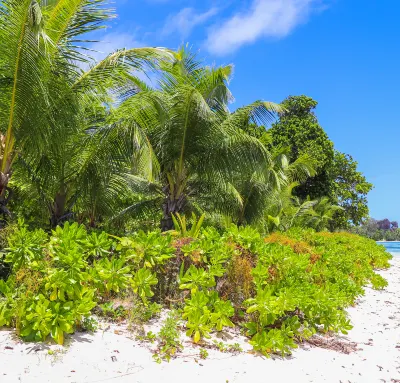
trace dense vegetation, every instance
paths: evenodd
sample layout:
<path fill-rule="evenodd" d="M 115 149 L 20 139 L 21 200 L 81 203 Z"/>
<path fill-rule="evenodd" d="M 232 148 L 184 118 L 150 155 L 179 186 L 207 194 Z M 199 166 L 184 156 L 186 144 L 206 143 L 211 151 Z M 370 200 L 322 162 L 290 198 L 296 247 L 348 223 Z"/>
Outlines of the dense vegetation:
<path fill-rule="evenodd" d="M 148 319 L 165 306 L 177 309 L 188 336 L 192 337 L 194 343 L 201 343 L 214 331 L 220 331 L 226 327 L 241 326 L 255 349 L 265 354 L 274 353 L 288 354 L 298 341 L 308 338 L 316 332 L 339 331 L 344 333 L 351 328 L 345 309 L 354 303 L 357 296 L 363 294 L 363 286 L 370 282 L 374 288 L 383 288 L 387 283 L 373 269 L 388 267 L 389 255 L 371 240 L 345 233 L 335 234 L 293 229 L 284 234 L 276 233 L 263 238 L 255 229 L 233 226 L 220 234 L 214 227 L 201 228 L 201 221 L 195 222 L 190 232 L 182 219 L 176 231 L 166 233 L 156 232 L 139 232 L 133 236 L 119 238 L 102 233 L 87 232 L 83 225 L 65 223 L 64 228 L 58 227 L 49 235 L 41 230 L 29 231 L 21 221 L 17 228 L 9 228 L 9 243 L 5 260 L 11 267 L 7 280 L 0 281 L 0 326 L 13 326 L 21 337 L 27 340 L 44 340 L 50 335 L 61 345 L 64 341 L 64 334 L 72 333 L 78 328 L 93 328 L 93 320 L 88 319 L 93 310 L 100 315 L 112 314 L 113 318 L 123 317 L 137 318 L 138 313 Z M 171 341 L 157 357 L 169 359 L 172 347 L 176 352 L 179 343 Z M 176 328 L 180 321 L 176 318 L 173 322 Z"/>
<path fill-rule="evenodd" d="M 290 148 L 288 155 L 290 162 L 305 154 L 309 155 L 314 161 L 315 174 L 308 177 L 302 185 L 295 189 L 294 194 L 299 197 L 302 201 L 308 198 L 315 199 L 327 198 L 330 204 L 336 205 L 342 208 L 335 211 L 334 219 L 330 225 L 330 229 L 348 228 L 350 224 L 358 225 L 368 216 L 367 195 L 373 187 L 357 169 L 357 164 L 351 156 L 335 150 L 334 145 L 318 122 L 314 112 L 318 102 L 305 96 L 294 97 L 292 96 L 283 101 L 284 111 L 279 113 L 280 118 L 278 122 L 274 123 L 269 132 L 271 134 L 273 147 L 282 146 Z"/>
<path fill-rule="evenodd" d="M 388 255 L 371 241 L 347 234 L 330 234 L 322 231 L 343 228 L 362 222 L 368 215 L 366 196 L 371 187 L 351 157 L 336 151 L 313 113 L 317 103 L 306 96 L 290 97 L 280 104 L 259 100 L 230 112 L 229 105 L 234 99 L 229 89 L 233 66 L 204 66 L 189 49 L 139 48 L 117 50 L 98 63 L 90 57 L 90 42 L 83 36 L 102 27 L 114 15 L 103 0 L 4 0 L 0 2 L 0 119 L 1 128 L 0 163 L 0 212 L 3 216 L 1 236 L 3 253 L 0 265 L 0 326 L 13 326 L 25 340 L 44 340 L 49 336 L 62 345 L 65 334 L 96 327 L 92 313 L 113 319 L 126 316 L 132 321 L 149 319 L 164 307 L 174 308 L 161 333 L 158 360 L 170 357 L 180 346 L 176 324 L 180 321 L 196 344 L 205 340 L 211 332 L 231 326 L 242 326 L 256 351 L 287 354 L 298 342 L 318 331 L 346 331 L 350 326 L 344 311 L 363 291 L 365 283 L 380 289 L 386 282 L 372 270 L 388 266 Z M 124 306 L 114 306 L 120 300 L 129 302 Z"/>
<path fill-rule="evenodd" d="M 0 80 L 0 118 L 2 137 L 0 164 L 0 210 L 6 222 L 17 215 L 36 226 L 47 230 L 71 219 L 93 227 L 127 230 L 140 227 L 172 229 L 172 213 L 205 215 L 216 224 L 229 223 L 257 225 L 262 231 L 285 230 L 293 226 L 306 225 L 320 230 L 344 228 L 351 223 L 358 224 L 368 213 L 365 197 L 371 186 L 357 169 L 351 157 L 334 151 L 333 145 L 319 124 L 313 111 L 317 103 L 308 97 L 290 97 L 280 105 L 259 100 L 230 112 L 228 105 L 234 99 L 229 88 L 233 66 L 206 67 L 185 47 L 176 52 L 159 48 L 138 48 L 117 50 L 98 63 L 92 59 L 85 35 L 102 27 L 114 15 L 103 0 L 46 1 L 28 0 L 5 0 L 0 3 L 1 41 Z M 275 121 L 268 134 L 266 128 Z M 142 81 L 146 75 L 153 80 Z"/>

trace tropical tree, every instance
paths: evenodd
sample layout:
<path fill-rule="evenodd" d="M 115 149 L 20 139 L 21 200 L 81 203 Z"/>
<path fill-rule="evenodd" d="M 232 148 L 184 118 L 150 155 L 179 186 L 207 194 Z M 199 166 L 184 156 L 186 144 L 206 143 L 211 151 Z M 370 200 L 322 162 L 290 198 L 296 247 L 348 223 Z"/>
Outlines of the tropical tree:
<path fill-rule="evenodd" d="M 351 221 L 360 222 L 367 213 L 365 196 L 372 187 L 357 170 L 357 163 L 350 157 L 334 151 L 333 146 L 320 126 L 313 112 L 317 102 L 304 96 L 290 97 L 280 106 L 270 102 L 258 101 L 231 112 L 228 104 L 234 99 L 229 89 L 233 66 L 209 67 L 202 65 L 190 51 L 184 48 L 175 53 L 163 48 L 138 48 L 117 50 L 98 62 L 91 58 L 89 41 L 85 35 L 102 27 L 115 15 L 104 0 L 1 0 L 0 8 L 0 213 L 10 214 L 7 205 L 14 189 L 17 198 L 28 202 L 14 204 L 25 216 L 29 211 L 36 218 L 50 221 L 51 227 L 73 218 L 93 226 L 111 217 L 117 219 L 129 213 L 137 219 L 148 213 L 154 218 L 161 216 L 161 230 L 173 229 L 173 215 L 191 212 L 222 214 L 238 224 L 260 224 L 272 229 L 284 229 L 299 224 L 320 228 L 328 225 L 334 214 L 342 226 Z M 141 72 L 154 79 L 155 87 L 137 75 Z M 274 121 L 277 114 L 281 119 L 268 132 L 264 127 Z M 340 204 L 345 210 L 335 209 Z"/>
<path fill-rule="evenodd" d="M 47 115 L 46 111 L 50 101 L 44 84 L 51 72 L 51 64 L 46 51 L 49 40 L 43 29 L 44 18 L 39 2 L 28 0 L 23 1 L 13 0 L 0 2 L 0 74 L 1 78 L 0 85 L 0 122 L 1 130 L 0 161 L 0 199 L 5 213 L 6 196 L 8 189 L 8 183 L 11 176 L 11 169 L 16 154 L 15 147 L 17 143 L 29 140 L 32 145 L 40 147 L 41 140 L 46 136 L 48 124 L 44 123 Z"/>
<path fill-rule="evenodd" d="M 131 179 L 136 191 L 148 191 L 151 197 L 125 209 L 122 213 L 138 214 L 145 209 L 162 208 L 161 230 L 169 230 L 173 228 L 172 214 L 198 210 L 234 212 L 243 202 L 233 184 L 238 175 L 250 170 L 254 171 L 270 162 L 269 153 L 260 141 L 244 132 L 241 128 L 250 121 L 265 123 L 269 122 L 280 107 L 274 103 L 259 101 L 230 113 L 227 104 L 233 99 L 228 87 L 233 66 L 213 67 L 203 67 L 187 49 L 183 48 L 177 53 L 177 63 L 163 63 L 163 74 L 159 80 L 159 88 L 150 89 L 126 100 L 119 109 L 119 124 L 134 125 L 141 128 L 151 147 L 153 158 L 153 182 L 143 178 L 140 166 Z M 142 107 L 138 113 L 138 102 Z"/>
<path fill-rule="evenodd" d="M 263 222 L 269 222 L 272 218 L 276 222 L 291 202 L 293 197 L 292 190 L 303 182 L 314 173 L 313 160 L 305 155 L 290 164 L 287 154 L 288 150 L 284 148 L 279 148 L 274 151 L 270 162 L 264 164 L 262 171 L 255 171 L 246 178 L 244 173 L 235 183 L 237 189 L 243 201 L 239 209 L 237 224 L 259 224 Z"/>
<path fill-rule="evenodd" d="M 315 161 L 307 155 L 303 155 L 291 163 L 287 157 L 288 149 L 276 149 L 274 156 L 273 166 L 268 171 L 269 175 L 268 177 L 270 185 L 270 193 L 267 197 L 263 210 L 264 222 L 268 232 L 276 230 L 287 230 L 298 222 L 300 217 L 305 216 L 316 202 L 308 201 L 303 202 L 295 195 L 294 190 L 302 184 L 309 177 L 315 174 Z"/>
<path fill-rule="evenodd" d="M 311 227 L 318 231 L 328 230 L 335 217 L 336 213 L 344 210 L 341 206 L 335 205 L 331 203 L 328 197 L 324 197 L 317 201 L 313 207 L 305 222 L 301 222 L 307 227 Z"/>
<path fill-rule="evenodd" d="M 329 169 L 333 160 L 334 151 L 333 144 L 319 122 L 315 113 L 315 109 L 318 103 L 310 97 L 303 96 L 290 96 L 283 101 L 284 110 L 279 116 L 279 120 L 273 124 L 269 132 L 271 139 L 272 146 L 289 148 L 288 158 L 291 163 L 302 155 L 306 154 L 314 159 L 314 166 L 316 171 L 313 176 L 308 178 L 303 184 L 296 189 L 295 193 L 301 200 L 305 200 L 308 196 L 314 199 L 327 195 L 330 186 Z"/>
<path fill-rule="evenodd" d="M 99 175 L 99 171 L 106 171 L 107 167 L 95 168 L 100 163 L 98 153 L 105 153 L 90 142 L 94 140 L 99 144 L 99 138 L 94 133 L 100 122 L 104 122 L 112 105 L 127 93 L 137 91 L 139 80 L 131 74 L 134 70 L 155 69 L 159 61 L 174 58 L 166 49 L 142 48 L 118 50 L 96 64 L 86 53 L 83 35 L 103 27 L 105 22 L 113 17 L 113 10 L 105 6 L 106 2 L 102 0 L 69 0 L 47 1 L 25 0 L 3 0 L 0 5 L 0 89 L 0 124 L 2 133 L 0 151 L 0 202 L 3 206 L 3 212 L 8 201 L 7 191 L 13 165 L 20 161 L 19 169 L 23 168 L 44 204 L 50 212 L 52 225 L 56 224 L 69 213 L 71 208 L 85 190 L 81 190 L 76 181 L 84 179 L 80 176 L 91 168 L 91 174 Z M 86 147 L 92 148 L 98 154 L 90 156 Z M 108 155 L 108 169 L 115 170 Z M 89 67 L 87 71 L 81 70 L 84 66 Z"/>
<path fill-rule="evenodd" d="M 316 173 L 294 190 L 295 195 L 299 197 L 301 201 L 306 201 L 308 197 L 314 200 L 328 197 L 332 205 L 337 205 L 343 208 L 335 214 L 335 228 L 348 228 L 351 223 L 357 225 L 368 217 L 368 211 L 367 196 L 373 186 L 357 168 L 357 163 L 351 156 L 335 150 L 332 142 L 318 121 L 315 110 L 318 103 L 309 96 L 290 96 L 281 103 L 284 109 L 279 115 L 279 121 L 273 124 L 269 132 L 270 147 L 286 147 L 290 149 L 288 156 L 290 161 L 294 161 L 302 155 L 307 154 L 314 159 Z"/>
<path fill-rule="evenodd" d="M 329 171 L 330 176 L 332 180 L 330 189 L 327 195 L 330 199 L 331 203 L 342 207 L 342 210 L 336 212 L 334 219 L 335 227 L 340 228 L 349 228 L 351 224 L 358 225 L 367 220 L 369 213 L 368 202 L 367 198 L 368 194 L 373 188 L 373 184 L 368 182 L 364 174 L 357 169 L 358 164 L 350 155 L 335 151 L 332 165 Z"/>

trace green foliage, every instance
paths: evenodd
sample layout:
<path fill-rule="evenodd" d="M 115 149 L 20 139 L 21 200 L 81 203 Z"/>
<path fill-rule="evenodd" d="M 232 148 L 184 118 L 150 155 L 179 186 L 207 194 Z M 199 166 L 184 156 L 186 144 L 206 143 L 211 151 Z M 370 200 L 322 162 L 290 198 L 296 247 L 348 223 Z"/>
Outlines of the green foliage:
<path fill-rule="evenodd" d="M 2 215 L 10 215 L 6 205 L 36 227 L 53 228 L 70 220 L 75 220 L 92 228 L 105 227 L 124 233 L 137 229 L 153 228 L 159 219 L 162 232 L 175 229 L 184 237 L 198 238 L 205 220 L 231 221 L 239 225 L 256 225 L 263 233 L 295 226 L 332 229 L 362 222 L 367 213 L 366 196 L 372 186 L 357 169 L 357 163 L 349 156 L 335 151 L 314 113 L 317 102 L 306 96 L 288 97 L 281 105 L 259 100 L 230 112 L 229 104 L 234 98 L 229 88 L 233 65 L 205 67 L 186 46 L 174 52 L 161 48 L 118 49 L 99 62 L 77 46 L 76 41 L 86 41 L 85 35 L 103 27 L 115 16 L 104 0 L 76 2 L 4 0 L 0 10 L 2 59 L 0 63 L 1 78 L 0 121 L 3 128 L 0 152 L 0 197 Z M 151 237 L 139 232 L 135 240 L 122 238 L 120 243 L 141 267 L 153 268 L 162 261 L 168 261 L 170 253 L 152 253 L 153 243 L 161 244 L 157 234 Z M 106 257 L 114 250 L 112 241 L 106 233 L 93 232 L 85 240 L 85 255 L 93 259 Z M 338 205 L 344 210 L 330 209 L 328 214 L 314 211 L 310 220 L 297 219 L 314 202 L 321 206 L 326 197 L 331 207 Z M 155 75 L 159 80 L 154 88 L 135 75 L 139 73 Z M 17 268 L 30 261 L 28 254 L 20 255 L 21 265 L 13 261 Z M 278 117 L 269 132 L 264 129 Z M 191 213 L 193 222 L 190 227 L 187 220 Z"/>
<path fill-rule="evenodd" d="M 0 249 L 3 250 L 8 247 L 9 240 L 13 233 L 18 230 L 23 221 L 21 220 L 20 220 L 16 223 L 10 223 L 6 226 L 0 229 Z"/>
<path fill-rule="evenodd" d="M 297 195 L 304 199 L 308 196 L 312 199 L 319 198 L 328 194 L 329 182 L 328 169 L 332 162 L 334 154 L 333 144 L 323 129 L 319 124 L 314 112 L 318 102 L 304 95 L 302 96 L 290 96 L 281 103 L 285 110 L 279 114 L 279 121 L 273 124 L 269 132 L 272 138 L 272 145 L 276 147 L 284 147 L 290 149 L 289 160 L 291 163 L 302 155 L 307 154 L 314 159 L 317 175 L 311 178 L 301 187 L 297 191 Z"/>
<path fill-rule="evenodd" d="M 311 231 L 294 230 L 285 235 L 273 235 L 264 241 L 257 232 L 247 228 L 239 229 L 233 226 L 222 238 L 235 243 L 244 251 L 251 251 L 258 261 L 252 271 L 255 295 L 241 304 L 247 307 L 246 313 L 247 322 L 243 323 L 247 330 L 255 349 L 266 354 L 273 352 L 288 354 L 296 345 L 296 340 L 309 337 L 318 331 L 339 331 L 346 333 L 350 327 L 344 308 L 354 303 L 355 298 L 363 293 L 362 286 L 369 282 L 376 288 L 381 288 L 386 285 L 383 278 L 373 272 L 373 267 L 388 267 L 388 254 L 381 250 L 374 242 L 346 234 L 315 233 Z M 202 291 L 196 291 L 186 303 L 184 310 L 184 318 L 188 319 L 188 335 L 192 335 L 195 342 L 207 336 L 214 326 L 212 317 L 214 308 L 206 286 Z M 234 313 L 229 311 L 226 317 L 230 322 L 230 315 Z M 242 306 L 237 306 L 238 313 Z"/>
<path fill-rule="evenodd" d="M 217 331 L 221 331 L 225 327 L 234 327 L 234 325 L 230 319 L 234 314 L 234 309 L 231 303 L 232 302 L 220 300 L 215 300 L 212 314 L 212 318 L 211 320 L 214 326 Z"/>
<path fill-rule="evenodd" d="M 131 277 L 130 271 L 130 267 L 126 265 L 126 260 L 123 258 L 118 258 L 113 257 L 109 258 L 104 258 L 99 261 L 95 262 L 92 271 L 92 278 L 95 286 L 96 286 L 100 293 L 109 292 L 113 292 L 117 293 L 127 288 Z"/>
<path fill-rule="evenodd" d="M 201 359 L 207 359 L 209 355 L 207 350 L 202 348 L 199 353 Z"/>
<path fill-rule="evenodd" d="M 154 273 L 152 273 L 148 268 L 142 268 L 137 271 L 132 280 L 132 287 L 134 292 L 139 295 L 143 302 L 146 302 L 148 298 L 153 296 L 154 294 L 151 288 L 153 285 L 157 285 L 158 281 Z"/>
<path fill-rule="evenodd" d="M 14 224 L 9 224 L 9 225 L 1 229 L 0 230 L 0 280 L 2 279 L 6 279 L 11 272 L 11 266 L 13 266 L 9 263 L 5 262 L 5 258 L 4 249 L 8 247 L 8 242 L 12 235 L 17 229 L 18 231 L 18 225 Z"/>
<path fill-rule="evenodd" d="M 256 333 L 250 342 L 255 350 L 261 352 L 265 355 L 269 355 L 271 353 L 281 353 L 283 356 L 291 353 L 291 349 L 297 347 L 297 346 L 293 339 L 294 333 L 291 327 L 286 327 L 284 323 L 280 329 L 274 329 L 266 330 Z"/>
<path fill-rule="evenodd" d="M 98 258 L 106 256 L 110 253 L 109 251 L 112 245 L 112 242 L 109 235 L 104 232 L 98 233 L 94 231 L 87 236 L 85 246 L 87 255 Z"/>
<path fill-rule="evenodd" d="M 97 310 L 97 314 L 110 320 L 115 322 L 119 322 L 124 319 L 129 315 L 127 311 L 123 306 L 116 304 L 112 301 L 108 301 L 106 302 L 98 305 Z"/>
<path fill-rule="evenodd" d="M 150 331 L 145 334 L 145 336 L 138 336 L 137 338 L 138 340 L 147 341 L 151 343 L 155 343 L 153 342 L 157 339 L 157 335 L 155 334 L 151 331 Z"/>
<path fill-rule="evenodd" d="M 81 328 L 84 332 L 85 331 L 93 333 L 96 332 L 98 328 L 98 324 L 97 320 L 91 317 L 84 317 L 81 324 Z"/>
<path fill-rule="evenodd" d="M 220 352 L 228 352 L 236 354 L 239 353 L 243 352 L 243 350 L 240 345 L 241 344 L 236 343 L 232 344 L 226 344 L 223 342 L 214 340 L 213 342 Z"/>
<path fill-rule="evenodd" d="M 160 314 L 162 307 L 161 305 L 155 302 L 147 302 L 143 303 L 142 299 L 133 299 L 133 305 L 128 314 L 129 324 L 133 327 L 137 326 L 140 327 L 151 319 L 158 316 Z"/>
<path fill-rule="evenodd" d="M 318 121 L 314 111 L 317 105 L 316 101 L 304 96 L 290 96 L 281 103 L 285 110 L 279 114 L 279 121 L 273 124 L 268 132 L 272 138 L 269 146 L 271 150 L 281 147 L 290 149 L 289 161 L 294 162 L 305 154 L 313 159 L 316 174 L 311 175 L 294 189 L 294 193 L 300 200 L 300 204 L 308 199 L 317 200 L 327 196 L 331 204 L 338 205 L 344 209 L 336 212 L 334 221 L 330 222 L 330 228 L 347 228 L 350 222 L 357 225 L 368 217 L 367 195 L 373 187 L 361 172 L 357 170 L 357 162 L 349 155 L 337 151 Z"/>
<path fill-rule="evenodd" d="M 333 180 L 330 192 L 328 195 L 333 203 L 336 203 L 344 209 L 335 215 L 335 220 L 330 227 L 349 228 L 349 220 L 353 225 L 358 225 L 365 221 L 368 217 L 369 213 L 367 197 L 368 193 L 372 190 L 373 184 L 367 181 L 366 177 L 357 169 L 358 164 L 350 155 L 335 151 L 332 165 L 330 171 L 330 176 Z"/>
<path fill-rule="evenodd" d="M 87 41 L 87 33 L 103 28 L 106 23 L 116 15 L 104 0 L 88 1 L 34 1 L 4 0 L 0 11 L 2 59 L 0 63 L 1 77 L 8 79 L 1 84 L 0 109 L 0 118 L 2 129 L 2 144 L 0 166 L 1 177 L 0 188 L 3 203 L 10 185 L 17 191 L 18 201 L 25 201 L 14 205 L 17 211 L 42 224 L 50 222 L 53 227 L 69 218 L 74 213 L 93 226 L 105 215 L 112 216 L 116 207 L 125 201 L 119 196 L 132 197 L 127 178 L 123 177 L 132 158 L 135 136 L 140 142 L 139 135 L 131 134 L 135 129 L 132 125 L 128 132 L 104 132 L 112 122 L 113 101 L 127 96 L 127 89 L 143 89 L 143 83 L 131 73 L 159 67 L 159 60 L 173 60 L 173 55 L 165 49 L 140 48 L 118 49 L 99 62 L 79 48 L 75 41 Z M 129 135 L 131 145 L 125 145 Z M 82 71 L 83 66 L 89 70 Z"/>
<path fill-rule="evenodd" d="M 224 235 L 224 237 L 243 248 L 252 252 L 255 251 L 261 239 L 261 235 L 256 229 L 249 226 L 243 227 L 239 227 L 232 224 L 229 229 Z"/>
<path fill-rule="evenodd" d="M 212 275 L 202 268 L 198 268 L 193 265 L 191 265 L 184 275 L 180 278 L 181 282 L 180 289 L 190 289 L 194 294 L 199 289 L 215 286 L 215 281 Z"/>
<path fill-rule="evenodd" d="M 155 294 L 151 289 L 159 283 L 154 271 L 171 258 L 175 250 L 171 244 L 171 237 L 157 232 L 146 235 L 142 232 L 132 237 L 119 239 L 114 243 L 106 233 L 87 232 L 83 225 L 66 223 L 63 227 L 56 227 L 49 238 L 42 230 L 29 231 L 26 225 L 20 222 L 19 227 L 10 237 L 5 259 L 12 267 L 12 272 L 7 281 L 1 281 L 0 318 L 1 325 L 15 326 L 21 337 L 28 340 L 45 340 L 49 335 L 59 343 L 63 344 L 65 335 L 74 332 L 77 327 L 90 327 L 89 318 L 92 310 L 98 305 L 97 313 L 113 320 L 129 317 L 133 318 L 128 309 L 115 303 L 116 296 L 126 300 L 127 296 L 134 301 L 138 298 L 143 302 L 143 310 L 137 310 L 143 320 L 147 320 L 161 310 L 157 303 L 148 301 Z"/>
<path fill-rule="evenodd" d="M 96 306 L 96 313 L 114 321 L 128 319 L 130 324 L 139 326 L 160 312 L 162 306 L 177 308 L 179 312 L 171 311 L 158 337 L 158 350 L 155 356 L 155 361 L 168 360 L 181 349 L 178 327 L 182 324 L 194 343 L 205 343 L 213 332 L 240 325 L 245 329 L 255 350 L 267 355 L 274 353 L 288 355 L 298 342 L 318 332 L 332 331 L 346 333 L 351 327 L 345 309 L 364 293 L 364 285 L 371 284 L 374 289 L 383 289 L 387 283 L 374 269 L 388 268 L 390 255 L 374 241 L 346 233 L 331 233 L 293 228 L 285 233 L 274 233 L 265 238 L 254 228 L 230 226 L 223 234 L 210 227 L 202 229 L 196 238 L 180 238 L 173 242 L 170 234 L 163 235 L 158 232 L 136 234 L 130 237 L 118 238 L 112 244 L 105 233 L 94 235 L 78 224 L 65 224 L 63 228 L 58 226 L 49 237 L 39 230 L 31 232 L 22 224 L 12 235 L 6 256 L 12 267 L 12 272 L 8 279 L 0 281 L 0 326 L 14 326 L 22 339 L 38 341 L 50 336 L 61 345 L 66 335 L 79 328 L 93 330 L 96 324 L 90 319 L 92 311 Z M 168 291 L 169 296 L 160 294 L 159 291 Z"/>
<path fill-rule="evenodd" d="M 188 213 L 204 210 L 231 213 L 240 203 L 240 198 L 232 183 L 232 174 L 258 169 L 268 158 L 268 153 L 264 145 L 258 140 L 248 135 L 240 128 L 251 121 L 269 123 L 280 109 L 279 105 L 269 102 L 257 101 L 230 114 L 228 106 L 232 96 L 228 86 L 232 71 L 232 66 L 209 67 L 203 66 L 189 50 L 183 47 L 175 55 L 175 63 L 163 62 L 159 89 L 148 89 L 144 98 L 132 96 L 120 105 L 117 112 L 123 126 L 128 127 L 135 123 L 140 125 L 145 139 L 141 147 L 150 146 L 151 156 L 147 150 L 137 155 L 138 165 L 135 174 L 134 190 L 141 194 L 145 190 L 145 199 L 126 208 L 123 213 L 142 214 L 161 210 L 163 216 L 161 220 L 161 229 L 165 231 L 172 230 L 174 226 L 172 215 L 178 213 L 182 216 Z M 143 108 L 146 104 L 146 118 L 137 112 Z M 152 163 L 144 168 L 140 164 L 146 163 L 150 157 Z"/>
<path fill-rule="evenodd" d="M 8 239 L 8 248 L 6 248 L 6 253 L 5 262 L 13 264 L 13 270 L 17 271 L 22 267 L 26 267 L 33 264 L 37 266 L 39 261 L 43 259 L 44 255 L 44 248 L 43 244 L 47 237 L 46 233 L 41 230 L 30 231 L 23 221 L 20 221 L 17 229 Z"/>
<path fill-rule="evenodd" d="M 234 314 L 234 309 L 229 301 L 223 301 L 219 299 L 217 292 L 192 291 L 191 298 L 187 300 L 184 309 L 183 318 L 187 320 L 187 330 L 186 334 L 193 337 L 194 343 L 198 343 L 201 338 L 209 338 L 209 334 L 214 328 L 218 331 L 220 331 L 226 326 L 233 327 L 234 325 L 229 318 L 231 318 Z"/>
<path fill-rule="evenodd" d="M 158 281 L 143 274 L 143 270 L 139 270 L 134 280 L 130 273 L 130 267 L 123 257 L 111 256 L 107 258 L 111 244 L 106 234 L 88 234 L 84 227 L 76 223 L 72 224 L 66 223 L 63 228 L 57 226 L 50 238 L 41 230 L 31 231 L 21 222 L 18 230 L 13 233 L 9 240 L 9 246 L 6 250 L 6 261 L 12 265 L 13 272 L 7 282 L 2 281 L 1 317 L 0 322 L 4 325 L 15 325 L 20 336 L 28 340 L 44 340 L 49 334 L 61 345 L 64 341 L 64 334 L 72 333 L 77 326 L 87 321 L 92 309 L 96 306 L 95 295 L 100 299 L 105 295 L 124 291 L 132 284 L 142 297 L 151 296 L 150 286 Z M 90 259 L 102 257 L 102 258 L 90 264 Z M 104 312 L 109 311 L 104 305 Z"/>
<path fill-rule="evenodd" d="M 158 334 L 158 348 L 153 357 L 156 362 L 160 364 L 162 360 L 170 361 L 182 347 L 180 340 L 180 333 L 178 328 L 179 324 L 179 314 L 175 311 L 170 311 L 161 328 Z"/>
<path fill-rule="evenodd" d="M 135 264 L 143 267 L 152 268 L 156 265 L 162 265 L 173 256 L 174 250 L 171 244 L 172 238 L 170 234 L 162 234 L 159 232 L 144 233 L 143 231 L 138 231 L 140 232 L 130 238 L 125 237 L 123 238 L 119 238 L 120 241 L 116 248 L 119 251 L 126 256 L 126 258 Z"/>
<path fill-rule="evenodd" d="M 199 236 L 200 232 L 205 217 L 204 213 L 198 220 L 194 213 L 192 213 L 192 218 L 191 227 L 189 231 L 187 227 L 186 217 L 184 215 L 183 217 L 178 213 L 171 215 L 174 224 L 175 230 L 183 237 L 197 238 Z"/>

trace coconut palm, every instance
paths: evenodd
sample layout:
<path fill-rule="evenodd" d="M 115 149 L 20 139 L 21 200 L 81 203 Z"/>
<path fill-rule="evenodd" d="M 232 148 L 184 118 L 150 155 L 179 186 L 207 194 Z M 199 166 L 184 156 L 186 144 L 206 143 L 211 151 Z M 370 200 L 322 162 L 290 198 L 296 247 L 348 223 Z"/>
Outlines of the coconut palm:
<path fill-rule="evenodd" d="M 238 191 L 242 197 L 243 203 L 238 216 L 237 224 L 252 224 L 259 223 L 265 218 L 266 212 L 275 212 L 275 217 L 279 216 L 284 210 L 286 205 L 291 202 L 291 193 L 292 189 L 312 174 L 314 174 L 313 161 L 307 156 L 300 157 L 290 164 L 287 155 L 287 148 L 276 149 L 269 164 L 266 163 L 263 170 L 254 172 L 247 178 L 242 177 L 242 182 L 238 184 Z"/>
<path fill-rule="evenodd" d="M 236 176 L 245 170 L 259 168 L 261 164 L 269 163 L 269 153 L 259 140 L 247 134 L 240 128 L 249 121 L 267 123 L 280 108 L 276 104 L 259 101 L 230 113 L 228 107 L 229 102 L 233 99 L 228 86 L 232 71 L 232 66 L 213 67 L 203 67 L 187 49 L 183 48 L 176 55 L 177 59 L 176 63 L 163 63 L 163 73 L 159 79 L 159 88 L 149 89 L 125 101 L 119 109 L 120 124 L 134 124 L 140 127 L 145 134 L 154 154 L 153 163 L 154 176 L 152 181 L 144 180 L 140 171 L 135 173 L 136 178 L 131 180 L 140 191 L 147 190 L 152 197 L 126 208 L 123 213 L 139 214 L 143 209 L 162 208 L 161 230 L 168 230 L 173 228 L 172 214 L 185 212 L 189 210 L 226 211 L 235 211 L 242 202 L 233 184 Z M 136 110 L 139 102 L 142 106 L 139 116 Z"/>
<path fill-rule="evenodd" d="M 308 199 L 304 201 L 300 201 L 298 197 L 293 195 L 293 189 L 300 184 L 296 182 L 288 185 L 278 194 L 277 204 L 271 208 L 274 210 L 269 211 L 267 223 L 268 231 L 280 230 L 285 231 L 293 227 L 306 227 L 313 228 L 318 231 L 327 230 L 334 217 L 335 213 L 343 209 L 339 206 L 337 206 L 330 203 L 329 198 L 325 197 L 319 200 L 312 200 Z"/>
<path fill-rule="evenodd" d="M 155 69 L 159 60 L 172 59 L 171 53 L 167 50 L 150 48 L 122 49 L 111 54 L 97 64 L 85 52 L 85 41 L 83 35 L 103 27 L 105 21 L 113 17 L 113 11 L 105 6 L 106 2 L 102 0 L 59 0 L 47 1 L 25 0 L 3 0 L 0 4 L 0 127 L 2 133 L 0 149 L 0 201 L 4 207 L 8 199 L 6 195 L 13 165 L 18 155 L 23 158 L 25 167 L 29 172 L 51 212 L 55 223 L 63 216 L 69 199 L 75 199 L 76 190 L 69 186 L 80 172 L 79 161 L 72 166 L 70 157 L 80 156 L 81 145 L 76 144 L 92 138 L 88 132 L 98 123 L 99 116 L 104 116 L 104 110 L 123 95 L 136 90 L 138 81 L 132 74 L 133 70 Z M 88 71 L 82 71 L 81 66 L 89 66 Z"/>
<path fill-rule="evenodd" d="M 305 227 L 311 227 L 318 231 L 329 230 L 329 225 L 333 220 L 336 213 L 344 210 L 342 207 L 332 204 L 328 197 L 324 197 L 314 203 L 313 208 L 308 216 L 306 216 L 302 223 Z"/>
<path fill-rule="evenodd" d="M 286 148 L 281 148 L 276 151 L 273 157 L 272 166 L 267 171 L 266 179 L 268 187 L 267 192 L 262 198 L 264 209 L 262 210 L 268 231 L 278 230 L 286 230 L 294 225 L 301 216 L 302 218 L 315 203 L 307 201 L 302 203 L 298 198 L 293 195 L 293 190 L 297 187 L 309 177 L 315 174 L 314 161 L 307 155 L 303 155 L 293 162 L 289 163 Z"/>

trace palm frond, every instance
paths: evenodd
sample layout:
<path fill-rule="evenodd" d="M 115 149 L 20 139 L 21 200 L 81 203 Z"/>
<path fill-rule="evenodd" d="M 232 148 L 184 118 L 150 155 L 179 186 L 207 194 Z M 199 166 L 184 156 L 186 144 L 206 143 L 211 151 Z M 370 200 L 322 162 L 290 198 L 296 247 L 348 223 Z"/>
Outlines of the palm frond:
<path fill-rule="evenodd" d="M 89 90 L 95 92 L 99 90 L 118 88 L 125 87 L 132 81 L 131 71 L 138 71 L 142 72 L 146 69 L 155 69 L 160 62 L 166 60 L 174 61 L 174 56 L 171 51 L 164 48 L 133 48 L 131 49 L 121 49 L 109 54 L 106 58 L 91 66 L 89 70 L 83 73 L 76 80 L 72 86 L 76 91 Z M 139 81 L 135 80 L 132 84 L 137 85 Z"/>

